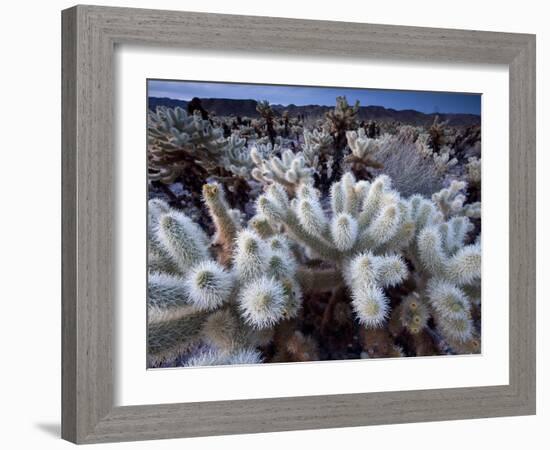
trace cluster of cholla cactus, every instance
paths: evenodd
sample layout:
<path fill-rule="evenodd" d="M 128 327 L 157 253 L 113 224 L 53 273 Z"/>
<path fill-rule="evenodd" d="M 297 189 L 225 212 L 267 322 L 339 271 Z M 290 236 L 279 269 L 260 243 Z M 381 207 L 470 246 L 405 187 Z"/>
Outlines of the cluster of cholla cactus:
<path fill-rule="evenodd" d="M 346 132 L 357 128 L 357 117 L 359 109 L 359 101 L 356 101 L 355 106 L 350 106 L 346 98 L 341 96 L 336 98 L 336 105 L 333 111 L 326 113 L 327 124 L 330 132 L 333 138 L 334 146 L 334 150 L 332 158 L 333 164 L 329 173 L 323 174 L 326 181 L 330 183 L 341 174 L 342 171 L 340 166 L 343 159 L 347 142 Z"/>
<path fill-rule="evenodd" d="M 481 269 L 480 198 L 481 160 L 475 152 L 466 157 L 452 142 L 445 124 L 437 122 L 430 128 L 398 125 L 396 134 L 377 134 L 384 126 L 357 123 L 358 105 L 350 106 L 344 98 L 338 98 L 336 109 L 308 127 L 304 119 L 291 117 L 285 112 L 279 119 L 266 101 L 258 103 L 259 121 L 248 118 L 220 118 L 203 110 L 190 114 L 180 108 L 161 108 L 149 114 L 149 181 L 155 185 L 180 183 L 196 193 L 200 209 L 206 216 L 197 218 L 188 204 L 162 195 L 152 195 L 148 207 L 148 367 L 241 364 L 478 353 L 481 345 Z M 240 201 L 235 201 L 236 186 L 242 186 Z M 438 151 L 431 145 L 437 137 Z"/>
<path fill-rule="evenodd" d="M 161 181 L 167 184 L 172 183 L 179 176 L 185 175 L 188 170 L 198 167 L 207 170 L 222 167 L 238 176 L 242 176 L 250 165 L 250 159 L 247 152 L 243 151 L 245 141 L 236 135 L 226 139 L 220 129 L 214 128 L 208 120 L 204 119 L 198 111 L 191 115 L 179 107 L 173 108 L 159 107 L 156 112 L 150 112 L 148 116 L 148 134 L 149 144 L 148 148 L 149 178 L 153 181 Z"/>
<path fill-rule="evenodd" d="M 257 108 L 256 108 L 258 112 L 263 119 L 265 128 L 270 142 L 273 146 L 275 143 L 276 135 L 274 127 L 274 113 L 268 101 L 264 100 L 257 103 Z"/>
<path fill-rule="evenodd" d="M 209 120 L 202 118 L 205 112 L 198 110 L 191 114 L 179 107 L 174 108 L 158 107 L 156 111 L 148 111 L 148 178 L 151 183 L 157 183 L 177 205 L 181 201 L 168 186 L 177 181 L 181 181 L 194 192 L 199 192 L 203 183 L 209 178 L 214 178 L 224 182 L 231 193 L 237 196 L 246 196 L 249 187 L 246 181 L 254 164 L 246 145 L 246 140 L 236 132 L 225 138 L 223 129 L 214 127 Z"/>
<path fill-rule="evenodd" d="M 475 321 L 479 314 L 481 261 L 479 237 L 473 240 L 468 236 L 472 228 L 469 217 L 480 213 L 466 206 L 459 191 L 462 185 L 454 185 L 428 199 L 418 195 L 403 199 L 392 187 L 389 177 L 380 176 L 371 182 L 357 179 L 349 172 L 331 186 L 330 208 L 324 208 L 319 191 L 309 182 L 300 183 L 292 198 L 283 185 L 273 182 L 257 200 L 257 213 L 244 225 L 239 211 L 229 209 L 220 184 L 206 184 L 203 189 L 204 200 L 215 224 L 216 234 L 211 238 L 183 213 L 171 208 L 161 200 L 151 200 L 149 206 L 149 317 L 148 344 L 150 364 L 155 365 L 188 353 L 192 355 L 184 365 L 247 363 L 281 359 L 281 352 L 292 360 L 306 360 L 318 356 L 319 338 L 314 332 L 306 340 L 296 321 L 308 298 L 324 292 L 340 293 L 334 301 L 350 308 L 356 327 L 362 327 L 365 338 L 365 354 L 376 358 L 404 353 L 400 339 L 405 335 L 412 341 L 429 336 L 431 347 L 423 342 L 421 354 L 479 352 L 480 330 Z M 410 285 L 407 294 L 396 295 L 396 288 L 403 284 Z M 368 352 L 374 346 L 391 350 L 387 352 Z M 418 349 L 409 343 L 407 353 L 417 354 Z"/>
<path fill-rule="evenodd" d="M 368 179 L 372 177 L 371 168 L 383 169 L 383 164 L 376 159 L 375 155 L 379 150 L 379 145 L 378 140 L 367 136 L 367 132 L 364 128 L 360 128 L 358 131 L 352 130 L 346 132 L 347 141 L 351 152 L 345 159 L 354 174 L 358 177 Z"/>
<path fill-rule="evenodd" d="M 263 238 L 253 228 L 241 226 L 239 212 L 229 209 L 220 184 L 206 184 L 203 189 L 204 200 L 216 225 L 216 236 L 210 238 L 182 212 L 173 209 L 161 200 L 149 200 L 149 239 L 148 352 L 151 364 L 174 357 L 200 342 L 208 347 L 185 364 L 223 364 L 261 362 L 262 356 L 257 347 L 272 340 L 275 326 L 282 321 L 289 320 L 296 316 L 301 303 L 301 288 L 297 278 L 298 265 L 290 249 L 290 242 L 284 234 L 266 233 Z"/>

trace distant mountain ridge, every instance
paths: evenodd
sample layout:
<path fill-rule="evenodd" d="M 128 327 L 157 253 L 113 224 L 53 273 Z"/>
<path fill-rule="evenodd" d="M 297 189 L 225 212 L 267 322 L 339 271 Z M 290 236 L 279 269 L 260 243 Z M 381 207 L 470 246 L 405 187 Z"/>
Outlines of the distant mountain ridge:
<path fill-rule="evenodd" d="M 441 121 L 447 121 L 450 126 L 463 126 L 480 125 L 481 119 L 480 115 L 459 113 L 433 113 L 429 114 L 414 110 L 397 110 L 380 106 L 360 106 L 358 115 L 360 120 L 391 121 L 397 121 L 404 124 L 419 126 L 426 126 L 431 124 L 437 115 Z M 205 110 L 214 112 L 218 115 L 233 115 L 253 117 L 259 117 L 256 107 L 257 100 L 248 99 L 201 98 L 202 105 Z M 272 109 L 280 115 L 287 109 L 292 117 L 301 114 L 305 116 L 323 116 L 325 112 L 332 110 L 333 106 L 315 105 L 305 105 L 299 106 L 291 104 L 286 106 L 273 104 Z M 154 110 L 159 106 L 165 106 L 173 108 L 179 106 L 186 109 L 188 102 L 184 100 L 178 100 L 165 97 L 148 97 L 148 108 Z"/>

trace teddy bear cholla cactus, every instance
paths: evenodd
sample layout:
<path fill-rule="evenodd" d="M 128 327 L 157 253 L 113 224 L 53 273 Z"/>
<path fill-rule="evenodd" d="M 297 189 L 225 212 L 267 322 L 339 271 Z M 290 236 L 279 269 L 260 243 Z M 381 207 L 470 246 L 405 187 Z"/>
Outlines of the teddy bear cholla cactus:
<path fill-rule="evenodd" d="M 344 172 L 343 159 L 345 155 L 347 144 L 346 133 L 347 131 L 356 129 L 358 125 L 357 118 L 359 111 L 359 100 L 355 102 L 354 106 L 350 106 L 345 96 L 336 97 L 336 104 L 334 110 L 325 113 L 326 120 L 323 126 L 327 128 L 333 138 L 333 151 L 329 158 L 330 164 L 327 164 L 326 171 L 322 171 L 320 175 L 321 181 L 321 188 L 323 192 L 326 192 L 334 180 L 340 178 Z"/>
<path fill-rule="evenodd" d="M 450 346 L 463 352 L 474 352 L 479 350 L 479 339 L 472 320 L 472 308 L 479 305 L 481 294 L 481 244 L 479 235 L 474 243 L 466 244 L 466 240 L 473 227 L 468 217 L 462 214 L 469 209 L 463 206 L 464 199 L 452 200 L 457 186 L 452 183 L 451 187 L 433 195 L 435 200 L 431 202 L 418 196 L 413 196 L 410 200 L 411 214 L 415 222 L 416 233 L 408 255 L 415 267 L 414 275 L 416 279 L 417 290 L 420 300 L 427 299 L 431 314 L 435 321 L 438 329 Z"/>
<path fill-rule="evenodd" d="M 275 114 L 271 106 L 267 100 L 257 102 L 256 110 L 262 118 L 265 124 L 266 132 L 268 139 L 273 146 L 275 143 L 276 133 L 274 125 Z"/>
<path fill-rule="evenodd" d="M 476 333 L 471 311 L 479 297 L 480 277 L 480 243 L 464 245 L 471 227 L 469 219 L 455 210 L 452 216 L 444 213 L 437 202 L 419 196 L 403 199 L 392 189 L 389 177 L 381 176 L 372 182 L 356 181 L 352 173 L 347 173 L 331 186 L 330 205 L 320 199 L 320 193 L 309 183 L 299 183 L 291 199 L 282 184 L 274 182 L 266 186 L 266 193 L 257 199 L 257 213 L 243 230 L 237 212 L 227 207 L 220 184 L 204 185 L 203 196 L 217 230 L 212 243 L 201 228 L 181 213 L 156 200 L 150 201 L 149 353 L 153 364 L 205 342 L 209 347 L 195 362 L 218 364 L 258 360 L 257 347 L 281 334 L 279 328 L 298 313 L 303 291 L 312 292 L 338 290 L 343 283 L 349 289 L 351 306 L 358 322 L 378 336 L 389 336 L 385 330 L 389 323 L 396 322 L 420 339 L 424 331 L 432 333 L 427 320 L 433 318 L 439 334 L 439 345 L 467 351 L 475 351 Z M 315 355 L 313 341 L 289 330 L 283 348 L 286 355 Z M 396 301 L 389 291 L 412 276 L 415 288 L 408 297 Z M 402 352 L 391 342 L 389 356 Z M 309 264 L 316 260 L 323 260 L 323 266 Z M 415 268 L 409 273 L 406 260 Z M 305 345 L 304 350 L 295 349 L 296 345 Z M 445 194 L 441 198 L 452 202 Z"/>
<path fill-rule="evenodd" d="M 458 164 L 458 160 L 452 156 L 452 150 L 447 146 L 445 146 L 440 149 L 439 153 L 433 153 L 432 157 L 435 165 L 439 173 L 443 174 L 449 171 L 450 169 Z"/>
<path fill-rule="evenodd" d="M 310 131 L 306 129 L 303 132 L 304 143 L 302 146 L 302 153 L 306 164 L 318 173 L 322 170 L 322 166 L 324 166 L 326 170 L 331 171 L 332 159 L 332 155 L 334 139 L 324 127 L 320 130 L 314 128 Z"/>
<path fill-rule="evenodd" d="M 332 133 L 339 133 L 343 135 L 346 130 L 350 130 L 356 128 L 357 115 L 359 111 L 359 101 L 357 100 L 353 106 L 350 106 L 345 96 L 340 96 L 336 98 L 336 104 L 334 110 L 327 112 L 326 115 L 327 120 L 330 125 Z"/>
<path fill-rule="evenodd" d="M 148 345 L 150 364 L 156 364 L 191 348 L 201 342 L 210 344 L 207 352 L 190 361 L 189 365 L 205 362 L 214 364 L 258 362 L 261 358 L 255 348 L 261 343 L 266 331 L 279 321 L 293 317 L 297 313 L 301 299 L 300 289 L 295 277 L 296 265 L 284 236 L 275 235 L 263 240 L 252 229 L 242 229 L 230 210 L 225 209 L 226 204 L 220 186 L 216 184 L 207 184 L 204 188 L 204 197 L 217 229 L 216 240 L 222 244 L 221 262 L 216 261 L 210 249 L 210 240 L 201 228 L 180 212 L 170 208 L 159 199 L 149 201 L 150 248 L 148 298 Z M 229 261 L 226 256 L 230 253 L 233 258 Z M 234 237 L 236 246 L 231 245 Z"/>
<path fill-rule="evenodd" d="M 352 291 L 352 305 L 361 323 L 375 326 L 381 324 L 387 315 L 390 304 L 382 289 L 399 283 L 407 276 L 407 270 L 404 260 L 397 254 L 413 237 L 413 224 L 409 219 L 405 202 L 390 187 L 390 180 L 382 175 L 372 183 L 364 181 L 357 182 L 351 173 L 346 173 L 341 180 L 333 184 L 331 190 L 331 216 L 325 213 L 317 190 L 310 184 L 300 185 L 295 199 L 291 201 L 282 187 L 275 184 L 269 187 L 266 194 L 258 198 L 258 210 L 276 227 L 282 225 L 289 236 L 306 247 L 312 258 L 319 258 L 333 265 Z"/>
<path fill-rule="evenodd" d="M 468 163 L 466 164 L 467 174 L 467 178 L 470 184 L 479 187 L 481 183 L 481 160 L 475 156 L 468 158 Z"/>
<path fill-rule="evenodd" d="M 453 180 L 448 187 L 432 195 L 432 199 L 437 205 L 442 214 L 447 218 L 454 216 L 465 216 L 473 218 L 481 218 L 481 203 L 479 202 L 470 203 L 466 204 L 466 197 L 463 192 L 467 190 L 467 183 L 463 181 Z"/>
<path fill-rule="evenodd" d="M 352 306 L 360 323 L 371 329 L 382 326 L 390 316 L 390 302 L 386 290 L 399 284 L 409 275 L 403 256 L 413 264 L 417 301 L 404 302 L 398 313 L 404 326 L 416 334 L 425 328 L 429 317 L 433 316 L 442 335 L 457 346 L 463 346 L 475 339 L 470 307 L 479 297 L 481 251 L 479 244 L 465 245 L 466 236 L 472 229 L 469 219 L 463 215 L 471 206 L 464 207 L 464 198 L 456 198 L 461 184 L 449 188 L 435 195 L 432 201 L 419 196 L 403 199 L 391 187 L 389 178 L 382 175 L 372 182 L 356 181 L 351 173 L 346 173 L 331 189 L 330 215 L 326 214 L 319 197 L 319 192 L 310 185 L 300 185 L 295 199 L 289 200 L 284 190 L 276 185 L 269 186 L 266 194 L 258 198 L 258 209 L 271 223 L 274 228 L 281 225 L 288 235 L 305 246 L 312 258 L 319 258 L 334 265 L 351 292 Z M 466 292 L 473 293 L 473 298 L 469 298 Z"/>
<path fill-rule="evenodd" d="M 367 179 L 371 178 L 370 168 L 382 169 L 383 165 L 375 159 L 375 155 L 379 150 L 378 140 L 376 139 L 367 137 L 365 129 L 361 128 L 356 131 L 347 131 L 346 133 L 347 143 L 351 150 L 350 154 L 346 156 L 345 161 L 350 167 L 353 172 L 357 177 Z"/>
<path fill-rule="evenodd" d="M 235 135 L 224 138 L 223 129 L 213 127 L 208 120 L 203 119 L 198 110 L 192 116 L 180 107 L 170 108 L 159 106 L 155 112 L 149 110 L 148 117 L 148 157 L 149 179 L 153 181 L 160 181 L 166 184 L 172 183 L 179 177 L 194 169 L 197 165 L 210 172 L 218 168 L 222 168 L 238 176 L 245 176 L 253 166 L 249 153 L 245 146 L 245 140 Z"/>
<path fill-rule="evenodd" d="M 252 170 L 252 177 L 263 183 L 277 183 L 283 186 L 292 193 L 300 183 L 308 183 L 311 181 L 314 171 L 311 167 L 307 165 L 302 152 L 295 153 L 288 149 L 283 151 L 280 157 L 276 156 L 266 157 L 264 156 L 267 152 L 260 150 L 265 147 L 257 147 L 252 148 L 250 155 L 256 167 Z"/>

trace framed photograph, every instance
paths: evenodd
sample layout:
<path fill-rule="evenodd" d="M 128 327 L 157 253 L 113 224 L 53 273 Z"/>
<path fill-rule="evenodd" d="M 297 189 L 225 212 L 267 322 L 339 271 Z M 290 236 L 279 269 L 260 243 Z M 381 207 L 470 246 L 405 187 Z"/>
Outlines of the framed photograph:
<path fill-rule="evenodd" d="M 87 6 L 76 6 L 63 12 L 63 303 L 62 434 L 66 440 L 84 443 L 200 436 L 535 414 L 535 39 L 534 35 Z"/>

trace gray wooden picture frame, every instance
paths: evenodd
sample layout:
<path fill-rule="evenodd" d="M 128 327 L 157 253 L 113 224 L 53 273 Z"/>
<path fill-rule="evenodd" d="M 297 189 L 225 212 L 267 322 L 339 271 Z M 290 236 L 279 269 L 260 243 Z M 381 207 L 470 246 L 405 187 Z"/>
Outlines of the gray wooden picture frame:
<path fill-rule="evenodd" d="M 62 12 L 62 302 L 62 438 L 78 443 L 88 443 L 357 426 L 380 424 L 535 414 L 535 35 L 226 15 L 88 6 L 76 6 Z M 114 244 L 114 169 L 113 56 L 116 44 L 136 44 L 274 54 L 314 55 L 330 58 L 379 58 L 420 61 L 501 64 L 509 66 L 510 120 L 510 173 L 509 384 L 497 386 L 226 401 L 114 407 L 113 384 Z"/>

